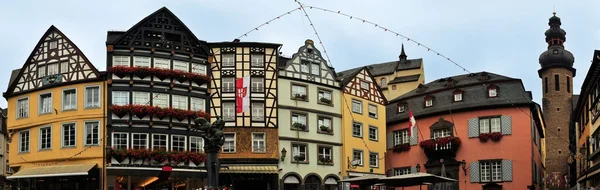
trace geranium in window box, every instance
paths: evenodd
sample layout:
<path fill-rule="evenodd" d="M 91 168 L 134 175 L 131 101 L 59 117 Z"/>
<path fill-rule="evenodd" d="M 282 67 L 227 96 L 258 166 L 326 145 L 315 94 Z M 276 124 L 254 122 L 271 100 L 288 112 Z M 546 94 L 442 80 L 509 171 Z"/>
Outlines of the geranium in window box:
<path fill-rule="evenodd" d="M 498 142 L 502 137 L 504 135 L 500 132 L 491 132 L 493 133 L 489 133 L 489 134 L 490 140 L 491 138 L 494 142 Z"/>
<path fill-rule="evenodd" d="M 208 119 L 210 118 L 206 112 L 200 111 L 193 111 L 191 110 L 187 112 L 188 118 L 191 118 L 189 119 L 193 120 L 197 118 L 201 118 L 202 117 Z"/>
<path fill-rule="evenodd" d="M 303 155 L 297 155 L 293 157 L 296 162 L 300 161 L 304 161 L 305 160 L 305 156 Z"/>
<path fill-rule="evenodd" d="M 142 160 L 142 165 L 143 165 L 145 160 L 149 157 L 149 151 L 146 149 L 130 149 L 127 152 L 130 159 L 131 157 L 132 161 L 135 161 Z"/>
<path fill-rule="evenodd" d="M 394 153 L 395 152 L 397 153 L 406 151 L 410 150 L 411 147 L 410 144 L 406 143 L 402 143 L 404 144 L 399 144 L 395 145 L 392 149 Z"/>
<path fill-rule="evenodd" d="M 147 105 L 131 105 L 130 108 L 130 112 L 135 115 L 140 119 L 141 119 L 147 115 L 149 115 L 153 114 L 154 110 L 155 109 L 151 106 Z"/>
<path fill-rule="evenodd" d="M 331 158 L 321 157 L 319 159 L 319 163 L 322 164 L 330 164 L 332 163 L 332 159 Z"/>
<path fill-rule="evenodd" d="M 331 128 L 327 126 L 323 125 L 320 126 L 320 131 L 325 132 L 329 132 L 327 133 L 331 132 Z"/>
<path fill-rule="evenodd" d="M 188 80 L 188 76 L 186 76 L 190 74 L 191 73 L 184 72 L 177 70 L 172 70 L 173 74 L 173 78 L 174 78 L 181 83 L 182 83 Z"/>
<path fill-rule="evenodd" d="M 135 72 L 133 73 L 141 79 L 143 79 L 150 75 L 152 75 L 154 73 L 154 69 L 147 67 L 135 67 Z"/>
<path fill-rule="evenodd" d="M 298 100 L 306 100 L 306 95 L 304 94 L 294 94 L 293 97 L 293 99 Z"/>
<path fill-rule="evenodd" d="M 111 148 L 108 153 L 109 154 L 109 158 L 111 157 L 115 159 L 116 161 L 120 163 L 126 158 L 127 158 L 128 154 L 127 150 L 125 149 L 117 149 Z"/>
<path fill-rule="evenodd" d="M 156 107 L 154 111 L 154 115 L 159 119 L 161 120 L 165 118 L 166 117 L 170 116 L 170 109 L 166 108 Z"/>
<path fill-rule="evenodd" d="M 116 115 L 120 118 L 122 118 L 127 114 L 130 112 L 130 106 L 128 105 L 113 105 L 110 107 L 110 111 Z"/>
<path fill-rule="evenodd" d="M 478 137 L 481 142 L 487 142 L 488 140 L 489 138 L 490 140 L 490 133 L 481 133 Z"/>
<path fill-rule="evenodd" d="M 330 99 L 323 97 L 321 98 L 320 99 L 321 103 L 328 104 L 328 105 L 332 103 L 332 101 Z"/>
<path fill-rule="evenodd" d="M 136 72 L 136 69 L 132 67 L 126 66 L 114 66 L 110 68 L 109 67 L 109 71 L 114 74 L 118 76 L 120 78 L 124 78 L 124 77 L 132 74 Z"/>
<path fill-rule="evenodd" d="M 297 130 L 305 130 L 306 126 L 303 124 L 298 122 L 294 122 L 292 125 L 293 128 Z"/>
<path fill-rule="evenodd" d="M 189 160 L 189 158 L 186 152 L 174 151 L 169 153 L 169 159 L 172 165 L 175 166 L 176 166 L 183 162 L 184 165 L 186 165 Z"/>
<path fill-rule="evenodd" d="M 430 158 L 434 158 L 450 156 L 451 157 L 456 156 L 456 153 L 462 143 L 459 137 L 443 137 L 443 138 L 431 139 L 423 141 L 420 142 L 420 145 L 423 149 L 426 155 Z"/>
<path fill-rule="evenodd" d="M 195 82 L 196 84 L 200 86 L 209 82 L 210 82 L 210 77 L 206 76 L 208 75 L 193 73 L 188 73 L 186 74 L 187 80 L 189 80 Z"/>
<path fill-rule="evenodd" d="M 156 163 L 159 164 L 161 164 L 166 161 L 169 157 L 169 152 L 168 152 L 164 149 L 155 149 L 149 153 L 150 158 Z"/>
<path fill-rule="evenodd" d="M 189 157 L 189 161 L 193 163 L 194 163 L 194 165 L 198 166 L 206 161 L 206 155 L 204 153 L 196 152 L 190 152 Z"/>
<path fill-rule="evenodd" d="M 188 117 L 188 112 L 187 110 L 175 109 L 171 109 L 170 114 L 170 116 L 175 118 L 179 121 L 181 122 L 182 121 Z"/>

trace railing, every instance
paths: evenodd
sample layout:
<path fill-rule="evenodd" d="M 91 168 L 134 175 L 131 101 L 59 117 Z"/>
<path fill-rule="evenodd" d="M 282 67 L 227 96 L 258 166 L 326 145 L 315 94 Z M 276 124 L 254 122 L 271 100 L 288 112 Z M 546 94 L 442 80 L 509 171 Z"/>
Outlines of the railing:
<path fill-rule="evenodd" d="M 432 157 L 455 157 L 459 147 L 460 147 L 461 143 L 461 142 L 460 138 L 456 137 L 442 137 L 444 138 L 428 139 L 430 140 L 421 141 L 420 145 L 423 149 L 426 155 L 431 158 Z"/>

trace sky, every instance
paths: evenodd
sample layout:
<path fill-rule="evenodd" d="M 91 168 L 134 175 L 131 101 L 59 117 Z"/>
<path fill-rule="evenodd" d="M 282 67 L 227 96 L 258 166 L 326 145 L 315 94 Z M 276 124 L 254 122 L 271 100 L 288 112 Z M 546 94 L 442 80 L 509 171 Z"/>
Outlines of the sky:
<path fill-rule="evenodd" d="M 566 49 L 574 54 L 577 74 L 574 80 L 574 92 L 578 93 L 591 62 L 594 49 L 600 49 L 600 26 L 595 18 L 600 18 L 600 1 L 592 0 L 565 1 L 553 0 L 524 0 L 487 1 L 473 0 L 451 1 L 421 0 L 417 1 L 397 0 L 302 0 L 304 4 L 338 11 L 369 20 L 413 39 L 445 55 L 472 72 L 485 71 L 522 79 L 526 89 L 533 92 L 535 101 L 541 103 L 541 83 L 537 71 L 540 67 L 538 60 L 540 54 L 547 49 L 544 33 L 549 27 L 547 23 L 554 10 L 561 19 L 563 29 L 567 32 Z M 164 0 L 92 1 L 22 1 L 3 1 L 0 11 L 2 29 L 0 34 L 4 39 L 0 47 L 0 90 L 6 91 L 11 70 L 21 68 L 36 44 L 50 26 L 54 25 L 73 41 L 99 70 L 106 70 L 106 31 L 125 31 L 145 17 L 163 6 L 167 7 L 183 21 L 199 39 L 211 42 L 230 41 L 277 16 L 300 6 L 293 0 L 186 0 L 168 1 Z M 414 58 L 424 58 L 425 82 L 455 75 L 466 74 L 462 69 L 422 47 L 373 26 L 337 14 L 306 8 L 308 14 L 321 38 L 336 72 L 365 65 L 397 60 L 403 42 L 409 59 Z M 299 10 L 275 20 L 239 39 L 240 40 L 283 44 L 282 53 L 291 56 L 308 39 L 318 40 L 307 19 Z M 1 99 L 0 105 L 3 109 L 7 106 L 6 99 Z"/>

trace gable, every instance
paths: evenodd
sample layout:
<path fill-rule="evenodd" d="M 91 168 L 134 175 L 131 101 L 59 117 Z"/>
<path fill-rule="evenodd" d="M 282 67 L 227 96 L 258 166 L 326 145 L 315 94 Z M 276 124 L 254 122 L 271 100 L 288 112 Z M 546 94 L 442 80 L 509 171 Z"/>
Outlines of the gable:
<path fill-rule="evenodd" d="M 115 40 L 113 44 L 117 47 L 134 48 L 153 50 L 160 50 L 168 52 L 177 52 L 185 54 L 192 54 L 204 58 L 208 57 L 209 51 L 206 42 L 198 40 L 198 39 L 181 20 L 180 20 L 169 10 L 165 6 L 143 19 Z"/>
<path fill-rule="evenodd" d="M 73 82 L 81 80 L 95 79 L 100 78 L 100 74 L 97 70 L 73 42 L 69 39 L 59 30 L 52 25 L 41 38 L 22 67 L 10 82 L 10 84 L 4 96 L 7 97 L 17 93 L 23 93 L 37 89 L 69 82 Z"/>
<path fill-rule="evenodd" d="M 344 85 L 344 92 L 364 99 L 384 105 L 386 104 L 386 100 L 378 85 L 375 80 L 370 73 L 365 67 L 354 73 L 354 75 L 346 76 L 345 81 L 349 81 Z M 363 81 L 366 85 L 364 89 L 362 85 Z"/>
<path fill-rule="evenodd" d="M 333 70 L 322 57 L 320 51 L 314 47 L 312 40 L 306 40 L 305 45 L 300 47 L 298 51 L 286 64 L 282 70 L 280 70 L 280 76 L 292 78 L 314 82 L 332 86 L 337 87 L 341 86 L 334 71 Z"/>

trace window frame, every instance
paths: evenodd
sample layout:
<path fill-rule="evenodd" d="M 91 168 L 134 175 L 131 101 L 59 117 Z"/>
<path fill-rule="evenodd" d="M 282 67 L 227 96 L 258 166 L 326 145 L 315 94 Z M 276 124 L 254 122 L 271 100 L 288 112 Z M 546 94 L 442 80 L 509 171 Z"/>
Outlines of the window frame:
<path fill-rule="evenodd" d="M 236 84 L 236 78 L 234 77 L 223 77 L 221 80 L 221 88 L 223 93 L 234 93 L 236 91 L 236 87 L 235 82 Z M 230 83 L 228 80 L 232 79 Z M 224 85 L 227 84 L 229 85 Z M 227 82 L 226 80 L 227 79 Z M 229 87 L 226 87 L 227 86 Z"/>
<path fill-rule="evenodd" d="M 352 99 L 352 104 L 351 109 L 353 110 L 350 110 L 354 113 L 361 114 L 363 114 L 363 105 L 362 101 L 354 99 Z M 354 110 L 354 104 L 357 103 L 360 109 L 358 111 Z"/>
<path fill-rule="evenodd" d="M 352 152 L 352 158 L 351 162 L 352 161 L 356 160 L 354 159 L 355 157 L 355 153 L 359 152 L 360 153 L 360 157 L 358 166 L 364 166 L 364 150 L 360 149 L 354 149 L 353 147 Z"/>
<path fill-rule="evenodd" d="M 264 78 L 260 77 L 250 77 L 250 82 L 251 92 L 256 93 L 261 93 L 265 92 Z M 255 85 L 256 83 L 256 88 L 254 87 Z"/>
<path fill-rule="evenodd" d="M 498 97 L 498 88 L 495 86 L 490 86 L 488 89 L 487 93 L 488 97 L 489 98 L 493 98 Z"/>
<path fill-rule="evenodd" d="M 154 150 L 155 150 L 155 135 L 160 136 L 165 136 L 165 151 L 169 151 L 170 140 L 170 136 L 169 134 L 159 133 L 152 133 L 151 136 L 151 149 Z M 161 140 L 163 139 L 158 139 Z"/>
<path fill-rule="evenodd" d="M 369 124 L 368 131 L 368 139 L 372 141 L 376 141 L 376 142 L 379 140 L 378 135 L 379 137 L 378 131 L 379 133 L 378 128 L 378 127 L 370 125 Z M 375 138 L 371 138 L 371 129 L 374 129 L 375 131 L 374 136 L 375 134 Z"/>
<path fill-rule="evenodd" d="M 236 119 L 237 114 L 236 113 L 236 103 L 234 102 L 223 102 L 222 104 L 221 115 L 224 121 L 235 121 Z M 230 117 L 226 117 L 226 104 L 229 105 L 229 104 L 234 105 L 230 108 L 227 108 L 228 112 L 230 110 L 232 112 L 232 116 Z"/>
<path fill-rule="evenodd" d="M 221 150 L 222 148 L 221 153 L 229 154 L 233 154 L 236 153 L 237 149 L 236 142 L 237 144 L 237 134 L 234 132 L 225 132 L 227 133 L 223 133 L 223 135 L 225 139 L 225 143 L 227 143 L 227 138 L 224 136 L 229 135 L 233 135 L 233 147 L 232 149 L 234 150 L 227 152 L 225 152 L 225 148 L 224 144 L 221 148 Z"/>
<path fill-rule="evenodd" d="M 309 90 L 308 85 L 304 84 L 296 83 L 291 83 L 290 94 L 290 99 L 300 101 L 304 101 L 308 102 L 309 100 Z M 304 88 L 304 93 L 305 97 L 304 100 L 301 100 L 295 99 L 295 95 L 298 94 L 302 94 L 298 92 L 299 91 L 294 92 L 294 87 L 299 87 Z"/>
<path fill-rule="evenodd" d="M 379 153 L 377 152 L 369 152 L 369 167 L 372 168 L 379 168 Z M 374 154 L 375 156 L 375 165 L 372 165 L 371 161 L 372 161 L 371 159 Z"/>
<path fill-rule="evenodd" d="M 171 107 L 171 106 L 170 102 L 171 98 L 170 94 L 166 93 L 151 92 L 151 100 L 152 106 L 157 106 L 163 108 L 167 108 Z M 164 99 L 165 104 L 164 105 L 162 104 L 159 105 L 159 100 L 162 101 L 163 101 L 162 98 L 165 97 L 165 101 Z"/>
<path fill-rule="evenodd" d="M 486 127 L 488 131 L 488 132 L 485 133 L 501 132 L 500 133 L 502 132 L 502 121 L 501 116 L 488 116 L 484 117 L 479 117 L 478 120 L 478 128 L 479 134 L 485 134 L 483 133 L 482 132 L 482 126 L 481 122 L 485 120 L 487 120 L 488 126 Z M 498 119 L 498 131 L 492 131 L 492 119 Z"/>
<path fill-rule="evenodd" d="M 353 121 L 352 126 L 352 136 L 355 137 L 359 138 L 363 138 L 364 134 L 363 135 L 364 124 L 361 122 Z M 361 133 L 357 135 L 355 133 L 355 125 L 358 124 L 359 124 L 360 128 L 359 132 Z"/>
<path fill-rule="evenodd" d="M 188 146 L 189 146 L 188 150 L 189 152 L 193 152 L 192 150 L 192 146 L 193 142 L 200 142 L 198 148 L 199 151 L 197 152 L 204 152 L 204 139 L 202 137 L 196 136 L 189 136 Z M 200 139 L 200 141 L 194 141 L 191 139 L 195 139 L 193 138 Z"/>
<path fill-rule="evenodd" d="M 53 63 L 49 63 L 45 65 L 47 70 L 46 72 L 46 76 L 56 75 L 60 74 L 60 70 L 59 65 L 61 63 L 56 63 L 57 62 Z M 53 71 L 52 75 L 51 73 L 50 75 L 50 71 Z M 53 67 L 50 67 L 51 66 Z"/>
<path fill-rule="evenodd" d="M 132 104 L 139 105 L 149 105 L 151 101 L 151 92 L 141 91 L 132 91 Z M 142 98 L 139 98 L 137 97 L 142 95 L 143 95 L 147 96 L 143 99 Z M 141 101 L 146 101 L 142 103 L 141 102 L 137 102 L 141 99 L 143 100 Z"/>
<path fill-rule="evenodd" d="M 53 110 L 53 92 L 43 92 L 38 94 L 38 105 L 39 103 L 38 110 L 38 115 L 42 115 L 51 114 Z M 50 95 L 50 99 L 49 108 L 48 112 L 43 112 L 43 104 L 44 104 L 42 96 L 44 96 L 45 95 Z"/>
<path fill-rule="evenodd" d="M 116 55 L 112 56 L 112 61 L 111 65 L 112 67 L 116 66 L 120 66 L 131 67 L 131 56 L 123 56 Z M 128 65 L 120 64 L 114 64 L 117 63 L 124 63 L 124 59 L 127 64 Z"/>
<path fill-rule="evenodd" d="M 154 59 L 153 57 L 153 61 L 152 68 L 164 69 L 171 70 L 172 68 L 171 63 L 171 59 L 159 58 L 155 57 Z M 164 64 L 163 61 L 166 61 L 166 63 L 168 67 L 166 67 L 166 68 L 162 66 Z M 155 63 L 161 63 L 158 65 L 162 65 L 158 67 L 157 68 L 157 64 Z"/>
<path fill-rule="evenodd" d="M 318 87 L 317 90 L 317 102 L 320 104 L 331 106 L 333 106 L 333 91 L 328 89 Z M 323 98 L 328 99 L 324 96 L 327 94 L 329 94 L 329 99 L 330 103 L 326 103 L 321 101 L 321 98 Z M 324 95 L 322 96 L 321 96 L 321 92 Z"/>
<path fill-rule="evenodd" d="M 111 148 L 115 149 L 115 139 L 116 141 L 115 135 L 118 135 L 125 134 L 126 138 L 125 141 L 126 139 L 125 143 L 126 141 L 125 147 L 126 145 L 125 149 L 129 149 L 130 145 L 129 142 L 130 144 L 130 136 L 128 132 L 112 132 L 111 135 Z"/>
<path fill-rule="evenodd" d="M 263 102 L 251 102 L 251 115 L 252 113 L 251 121 L 265 121 L 265 103 Z M 256 113 L 260 113 L 260 116 L 257 116 L 255 113 L 255 108 L 256 110 L 257 108 Z M 261 106 L 259 106 L 255 104 L 263 105 Z"/>
<path fill-rule="evenodd" d="M 176 70 L 186 72 L 191 72 L 189 71 L 190 67 L 190 63 L 189 61 L 185 61 L 173 59 L 172 62 L 172 70 Z M 182 69 L 176 68 L 177 63 L 178 64 L 184 64 L 186 65 L 185 70 L 180 70 Z"/>
<path fill-rule="evenodd" d="M 328 134 L 332 135 L 334 132 L 333 127 L 333 117 L 322 115 L 318 115 L 317 118 L 317 132 L 323 134 Z M 319 128 L 321 128 L 321 126 L 325 126 L 329 128 L 329 130 L 327 131 L 323 131 Z M 325 125 L 325 120 L 329 120 L 329 126 Z M 323 125 L 320 124 L 323 123 Z"/>
<path fill-rule="evenodd" d="M 190 110 L 193 111 L 205 111 L 206 109 L 206 100 L 202 98 L 198 97 L 190 97 Z M 201 109 L 195 109 L 198 105 L 200 108 Z"/>
<path fill-rule="evenodd" d="M 397 130 L 393 132 L 393 143 L 395 147 L 395 145 L 410 144 L 410 139 L 409 130 L 410 129 L 407 128 L 403 129 Z"/>
<path fill-rule="evenodd" d="M 51 40 L 53 41 L 49 41 L 48 44 L 48 50 L 53 50 L 58 49 L 58 40 Z"/>
<path fill-rule="evenodd" d="M 187 137 L 188 136 L 184 135 L 171 134 L 170 137 L 170 143 L 171 151 L 187 151 Z M 175 147 L 173 143 L 175 142 L 174 137 L 183 137 L 183 150 L 174 150 Z"/>
<path fill-rule="evenodd" d="M 131 95 L 130 91 L 112 91 L 111 98 L 111 104 L 116 105 L 126 105 L 130 104 L 130 101 L 129 100 Z M 115 100 L 116 96 L 117 98 L 116 94 L 119 94 L 122 93 L 126 94 L 126 97 L 123 97 L 126 99 L 126 103 L 122 104 L 117 104 L 117 102 Z M 121 98 L 120 96 L 119 98 Z"/>
<path fill-rule="evenodd" d="M 100 122 L 99 120 L 94 120 L 96 121 L 84 121 L 84 135 L 83 139 L 84 143 L 84 146 L 100 146 L 100 137 L 102 133 L 101 131 Z M 89 131 L 88 126 L 89 123 L 96 123 L 98 128 L 98 131 L 96 144 L 94 144 L 94 140 L 93 127 L 92 128 L 91 136 L 92 140 L 92 144 L 88 144 L 87 141 L 87 136 Z"/>
<path fill-rule="evenodd" d="M 250 63 L 251 67 L 264 67 L 265 63 L 264 58 L 265 60 L 265 58 L 264 54 L 260 53 L 251 53 L 250 56 Z M 256 61 L 260 60 L 260 62 L 255 62 L 255 58 L 256 60 Z"/>
<path fill-rule="evenodd" d="M 480 180 L 482 182 L 501 182 L 503 181 L 502 177 L 503 175 L 502 160 L 479 160 L 479 164 Z M 497 177 L 500 179 L 498 180 L 494 180 L 494 176 L 493 165 L 494 163 L 498 163 L 500 168 L 499 167 L 500 172 Z M 484 177 L 484 170 L 482 167 L 484 163 L 488 163 L 489 165 L 489 172 L 490 173 L 486 172 L 489 176 L 489 180 L 485 180 L 483 179 Z"/>
<path fill-rule="evenodd" d="M 434 105 L 433 98 L 431 97 L 427 97 L 423 100 L 425 100 L 424 103 L 425 108 L 432 107 Z"/>
<path fill-rule="evenodd" d="M 251 144 L 252 152 L 255 153 L 266 153 L 267 146 L 266 141 L 266 133 L 264 132 L 252 132 L 251 134 L 252 146 Z M 263 147 L 262 151 L 260 150 L 255 150 L 255 144 L 254 146 L 255 141 L 258 142 L 260 148 L 260 142 L 262 142 Z M 263 135 L 263 139 L 262 140 L 258 139 L 255 138 L 255 134 L 261 134 Z"/>
<path fill-rule="evenodd" d="M 235 61 L 236 59 L 236 54 L 234 53 L 223 53 L 220 55 L 221 61 L 221 65 L 223 68 L 228 67 L 235 67 L 236 63 Z M 229 55 L 233 56 L 230 58 L 232 59 L 231 62 L 228 61 L 227 63 L 231 63 L 231 65 L 227 64 L 228 65 L 224 64 L 227 62 L 224 61 L 226 56 L 230 56 Z"/>
<path fill-rule="evenodd" d="M 151 57 L 141 56 L 133 56 L 133 67 L 143 67 L 150 68 L 152 65 L 152 59 Z M 147 67 L 146 65 L 139 65 L 135 63 L 138 62 L 139 59 L 141 63 L 143 61 L 141 60 L 147 61 L 148 61 Z"/>
<path fill-rule="evenodd" d="M 378 117 L 378 106 L 374 104 L 368 103 L 368 115 L 369 117 L 377 119 Z M 371 112 L 370 108 L 371 108 L 374 107 L 375 109 L 375 111 L 374 116 L 371 116 Z"/>
<path fill-rule="evenodd" d="M 77 88 L 64 88 L 66 89 L 62 89 L 61 103 L 62 111 L 73 111 L 78 109 L 78 95 Z M 73 105 L 73 108 L 67 109 L 65 106 L 67 105 L 65 99 L 67 94 L 64 93 L 68 92 L 72 92 L 70 91 L 74 91 L 75 101 Z"/>
<path fill-rule="evenodd" d="M 207 70 L 207 66 L 204 64 L 192 62 L 190 62 L 191 72 L 192 73 L 198 74 L 207 75 L 208 71 Z"/>
<path fill-rule="evenodd" d="M 77 123 L 75 122 L 67 122 L 61 124 L 61 148 L 76 148 L 77 146 Z M 72 124 L 73 126 L 74 135 L 73 138 L 74 144 L 72 145 L 66 145 L 65 141 L 67 140 L 65 137 L 65 126 L 71 125 Z"/>
<path fill-rule="evenodd" d="M 102 101 L 102 92 L 101 94 L 102 89 L 100 85 L 93 85 L 91 86 L 85 86 L 84 89 L 84 109 L 96 109 L 101 107 Z M 91 106 L 87 101 L 88 99 L 88 89 L 94 89 L 92 88 L 97 88 L 98 90 L 97 98 L 98 100 L 97 105 L 92 105 L 94 104 L 93 102 Z M 93 99 L 92 102 L 94 101 Z"/>
<path fill-rule="evenodd" d="M 299 112 L 294 111 L 290 112 L 290 129 L 294 131 L 303 131 L 308 132 L 309 130 L 309 114 L 304 112 Z M 294 115 L 300 115 L 304 116 L 305 120 L 304 121 L 304 126 L 305 124 L 304 130 L 299 130 L 293 127 L 294 122 L 295 123 L 293 119 Z"/>
<path fill-rule="evenodd" d="M 59 70 L 61 74 L 68 73 L 70 71 L 70 67 L 68 61 L 63 61 L 58 64 L 60 64 L 59 69 Z M 67 70 L 64 70 L 65 69 Z"/>
<path fill-rule="evenodd" d="M 26 130 L 19 131 L 18 152 L 20 154 L 24 153 L 28 153 L 32 150 L 30 149 L 31 143 L 31 134 L 30 129 L 26 129 Z M 24 141 L 22 134 L 25 133 L 27 133 L 26 140 L 25 138 L 26 143 L 24 145 L 23 141 Z M 23 148 L 26 148 L 26 150 L 23 150 Z M 22 146 L 25 145 L 26 145 L 26 147 Z"/>
<path fill-rule="evenodd" d="M 393 175 L 396 176 L 411 174 L 412 173 L 411 168 L 412 167 L 402 167 L 398 168 L 393 168 Z"/>
<path fill-rule="evenodd" d="M 310 72 L 309 72 L 311 75 L 320 76 L 322 71 L 321 70 L 321 64 L 319 63 L 310 61 L 309 64 L 310 62 Z M 316 71 L 319 73 L 314 73 L 314 71 Z M 315 65 L 317 70 L 313 70 L 315 69 Z"/>
<path fill-rule="evenodd" d="M 134 149 L 135 143 L 134 143 L 136 139 L 133 137 L 136 135 L 145 135 L 145 144 L 142 146 L 145 148 L 138 148 L 144 150 L 149 150 L 149 147 L 151 143 L 149 142 L 150 138 L 150 134 L 148 133 L 131 133 L 131 139 L 130 137 L 131 143 L 131 149 Z M 144 140 L 142 137 L 140 140 Z"/>
<path fill-rule="evenodd" d="M 189 104 L 189 97 L 184 95 L 171 94 L 171 107 L 175 109 L 185 110 L 189 110 L 188 106 Z M 184 107 L 180 107 L 181 105 L 186 106 Z M 180 101 L 183 100 L 185 101 Z M 181 104 L 182 103 L 184 104 Z"/>
<path fill-rule="evenodd" d="M 47 66 L 45 65 L 38 65 L 36 72 L 38 78 L 41 78 L 47 76 L 47 68 L 46 70 Z"/>
<path fill-rule="evenodd" d="M 44 127 L 39 127 L 38 134 L 39 138 L 38 143 L 38 151 L 52 150 L 52 126 L 42 126 Z M 45 148 L 43 147 L 44 145 L 44 138 L 42 130 L 45 130 L 43 129 L 48 129 L 50 130 L 48 135 L 46 136 L 48 137 L 50 141 L 47 143 L 49 143 L 49 147 Z"/>
<path fill-rule="evenodd" d="M 370 88 L 370 84 L 368 83 L 371 83 L 365 80 L 360 80 L 360 89 L 365 90 L 369 90 Z"/>
<path fill-rule="evenodd" d="M 380 81 L 381 87 L 382 88 L 387 88 L 387 80 L 385 77 L 380 79 L 381 83 Z"/>
<path fill-rule="evenodd" d="M 291 163 L 297 163 L 306 164 L 310 163 L 310 156 L 309 152 L 310 152 L 308 143 L 294 142 L 290 142 L 291 144 Z M 297 161 L 293 158 L 297 155 L 294 154 L 294 147 L 297 146 L 298 148 L 298 155 L 302 155 L 301 147 L 304 147 L 305 152 L 304 153 L 304 160 L 300 161 Z"/>
<path fill-rule="evenodd" d="M 404 104 L 398 104 L 397 112 L 399 113 L 403 113 L 406 112 L 406 105 Z"/>
<path fill-rule="evenodd" d="M 453 102 L 462 102 L 464 98 L 463 95 L 464 97 L 464 92 L 459 90 L 458 90 L 454 92 L 453 95 Z"/>
<path fill-rule="evenodd" d="M 17 108 L 16 119 L 28 118 L 30 114 L 29 115 L 30 110 L 30 106 L 29 97 L 24 97 L 17 99 L 16 104 L 17 102 Z M 26 103 L 26 109 L 23 109 L 23 108 L 20 102 L 22 101 L 25 101 Z M 25 110 L 23 111 L 25 115 L 21 116 L 20 115 L 21 110 Z"/>
<path fill-rule="evenodd" d="M 333 151 L 333 146 L 328 145 L 324 145 L 318 144 L 317 147 L 317 164 L 320 165 L 329 165 L 333 166 L 335 163 Z M 329 163 L 325 163 L 321 161 L 321 157 L 326 158 L 328 155 L 331 162 Z M 326 150 L 328 149 L 329 151 L 329 155 L 326 154 L 325 151 L 321 151 L 322 149 Z"/>

